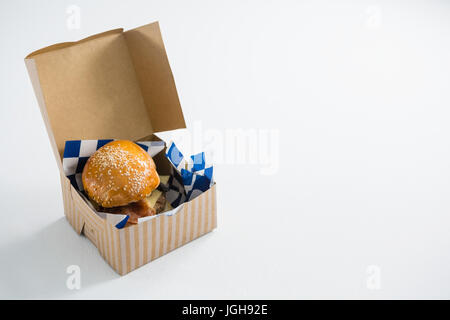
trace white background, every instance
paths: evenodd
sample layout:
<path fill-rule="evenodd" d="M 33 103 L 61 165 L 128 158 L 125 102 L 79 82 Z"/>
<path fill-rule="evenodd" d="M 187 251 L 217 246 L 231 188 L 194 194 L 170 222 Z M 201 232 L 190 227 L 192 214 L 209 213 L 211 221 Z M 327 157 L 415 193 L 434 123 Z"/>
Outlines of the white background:
<path fill-rule="evenodd" d="M 99 1 L 3 1 L 0 6 L 1 49 L 0 54 L 0 219 L 0 298 L 147 298 L 151 299 L 214 298 L 450 298 L 450 90 L 450 3 L 444 1 Z M 58 171 L 23 60 L 32 51 L 54 43 L 73 40 L 118 27 L 133 28 L 159 19 L 188 128 L 200 123 L 204 131 L 234 129 L 275 130 L 279 135 L 278 144 L 269 146 L 278 169 L 271 175 L 262 175 L 263 164 L 239 164 L 224 161 L 216 164 L 219 229 L 123 277 L 118 276 L 103 260 L 89 240 L 76 234 L 64 218 Z M 81 290 L 68 290 L 66 268 L 73 263 L 81 267 Z M 66 8 L 76 4 L 81 10 L 81 29 L 68 29 Z M 379 272 L 380 288 L 366 285 L 373 275 L 372 264 Z"/>

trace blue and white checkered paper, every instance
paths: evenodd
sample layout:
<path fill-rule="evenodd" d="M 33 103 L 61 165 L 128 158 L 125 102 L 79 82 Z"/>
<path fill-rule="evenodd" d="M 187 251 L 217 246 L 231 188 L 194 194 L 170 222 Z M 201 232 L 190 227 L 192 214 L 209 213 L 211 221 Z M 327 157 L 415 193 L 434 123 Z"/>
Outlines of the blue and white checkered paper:
<path fill-rule="evenodd" d="M 202 193 L 208 190 L 213 184 L 213 166 L 206 163 L 204 152 L 193 155 L 186 159 L 184 156 L 176 146 L 174 142 L 169 142 L 166 151 L 166 156 L 178 173 L 181 179 L 181 183 L 184 185 L 186 201 L 190 201 Z"/>

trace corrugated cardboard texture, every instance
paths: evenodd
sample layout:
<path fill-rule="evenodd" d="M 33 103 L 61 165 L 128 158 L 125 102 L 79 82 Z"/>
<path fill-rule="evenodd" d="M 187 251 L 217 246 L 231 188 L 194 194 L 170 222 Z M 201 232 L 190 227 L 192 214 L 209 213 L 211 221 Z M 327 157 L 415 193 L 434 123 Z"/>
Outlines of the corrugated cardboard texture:
<path fill-rule="evenodd" d="M 154 218 L 143 223 L 120 229 L 116 228 L 96 215 L 87 205 L 65 176 L 61 176 L 64 206 L 66 218 L 78 234 L 83 233 L 98 249 L 102 256 L 117 273 L 123 275 L 213 230 L 217 225 L 216 202 L 216 189 L 215 185 L 210 189 L 190 202 L 185 203 L 177 213 L 171 216 L 161 214 Z"/>
<path fill-rule="evenodd" d="M 58 44 L 39 50 L 29 55 L 26 60 L 34 60 L 26 63 L 37 96 L 41 96 L 40 105 L 48 120 L 47 126 L 50 132 L 50 140 L 54 139 L 53 145 L 57 147 L 58 162 L 60 162 L 66 140 L 110 138 L 135 140 L 155 132 L 184 128 L 185 124 L 171 70 L 168 61 L 157 22 L 123 33 L 121 28 L 90 37 L 78 42 Z"/>

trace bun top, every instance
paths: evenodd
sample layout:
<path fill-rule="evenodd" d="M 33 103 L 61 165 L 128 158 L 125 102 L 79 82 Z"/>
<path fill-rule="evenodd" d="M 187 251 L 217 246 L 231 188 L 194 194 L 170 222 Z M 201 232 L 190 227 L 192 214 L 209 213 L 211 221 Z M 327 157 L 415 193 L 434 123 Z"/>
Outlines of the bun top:
<path fill-rule="evenodd" d="M 106 144 L 95 152 L 88 160 L 83 170 L 82 177 L 83 186 L 89 197 L 100 205 L 106 208 L 127 205 L 127 204 L 141 200 L 150 195 L 152 191 L 158 187 L 160 181 L 155 164 L 151 156 L 135 143 L 127 140 L 117 140 Z"/>

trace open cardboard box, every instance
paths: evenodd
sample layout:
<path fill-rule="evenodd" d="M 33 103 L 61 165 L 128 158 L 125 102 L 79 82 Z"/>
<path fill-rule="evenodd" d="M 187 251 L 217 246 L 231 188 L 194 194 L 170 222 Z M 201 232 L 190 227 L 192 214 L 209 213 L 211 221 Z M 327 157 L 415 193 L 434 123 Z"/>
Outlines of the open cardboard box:
<path fill-rule="evenodd" d="M 60 173 L 65 216 L 76 232 L 87 236 L 114 270 L 123 275 L 216 228 L 216 184 L 194 199 L 179 206 L 173 215 L 160 214 L 145 222 L 120 229 L 98 216 L 87 204 L 64 174 L 62 163 L 65 140 L 92 139 L 126 139 L 134 141 L 152 140 L 159 139 L 153 133 L 186 127 L 176 88 L 160 32 L 159 24 L 155 22 L 132 30 L 116 29 L 92 36 L 79 41 L 56 44 L 31 53 L 25 59 L 26 64 L 56 158 Z M 154 158 L 159 174 L 169 174 L 170 164 L 164 154 L 160 153 Z"/>

